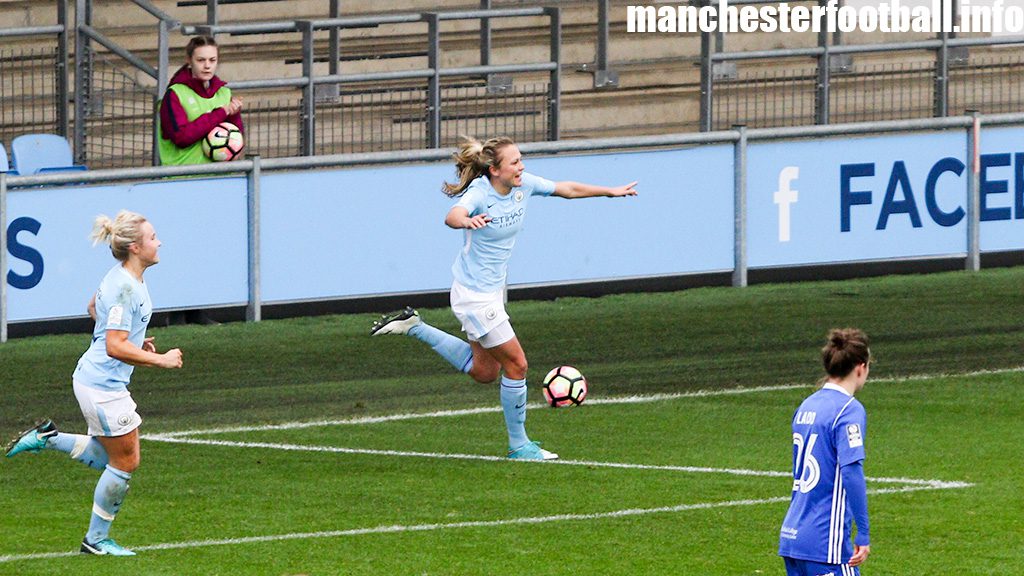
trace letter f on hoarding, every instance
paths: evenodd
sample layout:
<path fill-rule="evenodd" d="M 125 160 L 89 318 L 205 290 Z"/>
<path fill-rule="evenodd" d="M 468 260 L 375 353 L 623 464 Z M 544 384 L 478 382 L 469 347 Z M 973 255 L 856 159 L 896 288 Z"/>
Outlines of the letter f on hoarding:
<path fill-rule="evenodd" d="M 798 201 L 798 191 L 790 187 L 791 183 L 799 178 L 799 167 L 793 166 L 787 166 L 779 172 L 778 190 L 774 192 L 773 199 L 775 204 L 779 205 L 779 242 L 788 242 L 790 239 L 791 219 L 790 214 L 790 205 Z"/>

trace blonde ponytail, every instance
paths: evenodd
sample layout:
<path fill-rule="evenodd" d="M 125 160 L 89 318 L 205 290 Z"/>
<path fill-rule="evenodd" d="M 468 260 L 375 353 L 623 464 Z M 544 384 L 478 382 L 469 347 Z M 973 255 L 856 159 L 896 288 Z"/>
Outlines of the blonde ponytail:
<path fill-rule="evenodd" d="M 98 215 L 94 221 L 93 230 L 90 236 L 94 246 L 102 242 L 109 244 L 113 257 L 122 262 L 127 261 L 129 254 L 129 246 L 140 240 L 140 228 L 142 223 L 146 222 L 146 218 L 139 214 L 125 210 L 121 210 L 112 221 L 107 215 Z"/>

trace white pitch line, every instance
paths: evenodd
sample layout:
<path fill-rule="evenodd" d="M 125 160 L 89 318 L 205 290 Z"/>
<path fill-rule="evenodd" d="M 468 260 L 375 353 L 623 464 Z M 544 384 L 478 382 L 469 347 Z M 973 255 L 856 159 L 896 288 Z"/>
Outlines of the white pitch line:
<path fill-rule="evenodd" d="M 311 421 L 302 421 L 263 425 L 227 427 L 166 432 L 153 435 L 143 435 L 142 439 L 151 439 L 190 436 L 202 434 L 216 434 L 300 429 L 331 426 L 371 424 L 429 418 L 453 417 L 501 412 L 501 406 L 489 406 L 464 409 L 437 411 L 421 413 L 403 413 L 397 414 Z M 809 384 L 791 384 L 787 385 L 765 386 L 694 391 L 687 392 L 600 398 L 592 398 L 586 401 L 590 405 L 603 405 L 647 403 L 682 399 L 737 395 L 751 393 L 783 391 L 813 387 Z M 1017 372 L 1024 371 L 1024 366 L 994 370 L 983 370 L 961 373 L 945 373 L 888 378 L 873 378 L 870 384 L 877 384 L 911 382 L 943 377 L 969 377 Z M 530 409 L 546 408 L 547 404 L 533 403 L 526 406 Z"/>
<path fill-rule="evenodd" d="M 162 437 L 177 437 L 204 434 L 214 434 L 284 430 L 291 430 L 318 427 L 348 425 L 359 425 L 430 418 L 451 417 L 502 412 L 500 405 L 465 409 L 437 411 L 421 413 L 404 413 L 389 415 L 357 417 L 353 418 L 283 423 L 277 424 L 201 429 L 162 433 L 155 435 Z M 591 405 L 647 403 L 680 399 L 733 395 L 761 392 L 769 392 L 807 387 L 807 385 L 784 385 L 712 390 L 701 390 L 692 392 L 659 394 L 591 399 L 586 402 Z M 532 403 L 527 405 L 527 409 L 539 409 L 549 407 L 542 403 Z"/>
<path fill-rule="evenodd" d="M 689 504 L 650 508 L 636 508 L 589 514 L 570 514 L 490 520 L 408 525 L 390 525 L 342 530 L 298 533 L 164 543 L 132 547 L 137 552 L 171 550 L 216 546 L 252 544 L 298 540 L 360 536 L 362 535 L 419 532 L 471 528 L 482 528 L 539 524 L 555 522 L 610 519 L 665 513 L 675 513 L 687 511 L 781 503 L 789 501 L 790 495 L 768 498 Z M 79 556 L 79 552 L 51 552 L 0 556 L 0 563 L 63 558 Z M 942 489 L 947 486 L 909 486 L 905 487 L 868 490 L 868 494 L 887 494 Z"/>
<path fill-rule="evenodd" d="M 391 525 L 343 530 L 283 534 L 225 539 L 191 541 L 148 545 L 133 547 L 134 551 L 168 550 L 199 547 L 273 542 L 295 540 L 409 532 L 421 532 L 451 529 L 496 527 L 566 521 L 593 520 L 678 512 L 785 502 L 791 499 L 787 496 L 761 499 L 738 500 L 712 503 L 701 503 L 641 509 L 628 509 L 592 514 L 568 514 L 534 517 L 513 518 L 509 519 L 409 525 Z M 46 559 L 77 556 L 77 552 L 59 552 L 0 556 L 0 563 L 21 560 Z"/>
<path fill-rule="evenodd" d="M 386 450 L 375 449 L 254 442 L 247 442 L 160 436 L 150 436 L 150 440 L 170 443 L 204 445 L 226 447 L 266 449 L 289 451 L 300 451 L 404 457 L 501 462 L 510 462 L 504 457 L 489 455 Z M 625 469 L 671 471 L 694 473 L 723 474 L 744 476 L 789 478 L 793 475 L 789 472 L 728 468 L 702 467 L 674 465 L 656 465 L 578 460 L 553 460 L 549 461 L 513 461 L 517 463 L 565 465 Z M 968 483 L 902 478 L 867 477 L 868 481 L 879 483 L 890 483 L 919 486 L 925 488 L 966 488 L 974 485 Z"/>

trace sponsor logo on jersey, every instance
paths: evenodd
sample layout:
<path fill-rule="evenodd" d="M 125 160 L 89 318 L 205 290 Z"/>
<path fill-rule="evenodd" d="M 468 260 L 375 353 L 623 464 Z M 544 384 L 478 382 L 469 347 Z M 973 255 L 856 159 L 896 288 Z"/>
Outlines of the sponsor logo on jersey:
<path fill-rule="evenodd" d="M 520 222 L 524 214 L 524 208 L 520 208 L 503 216 L 497 216 L 493 217 L 489 225 L 494 228 L 504 228 L 516 225 Z"/>

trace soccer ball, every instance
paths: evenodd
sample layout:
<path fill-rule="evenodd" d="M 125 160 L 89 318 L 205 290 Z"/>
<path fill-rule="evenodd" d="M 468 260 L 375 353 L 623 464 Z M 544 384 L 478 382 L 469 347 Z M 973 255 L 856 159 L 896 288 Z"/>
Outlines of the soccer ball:
<path fill-rule="evenodd" d="M 587 396 L 588 389 L 586 379 L 576 368 L 569 366 L 560 366 L 551 370 L 545 377 L 543 381 L 543 393 L 546 401 L 551 407 L 573 406 L 580 405 Z"/>
<path fill-rule="evenodd" d="M 228 122 L 221 122 L 206 135 L 201 144 L 203 152 L 207 157 L 216 162 L 231 161 L 240 156 L 244 148 L 243 136 L 238 127 Z"/>

